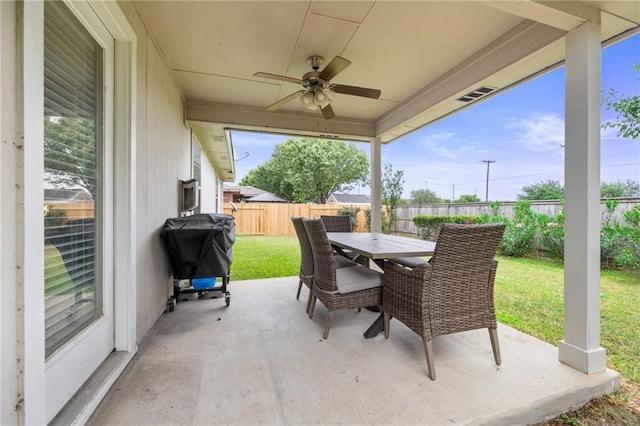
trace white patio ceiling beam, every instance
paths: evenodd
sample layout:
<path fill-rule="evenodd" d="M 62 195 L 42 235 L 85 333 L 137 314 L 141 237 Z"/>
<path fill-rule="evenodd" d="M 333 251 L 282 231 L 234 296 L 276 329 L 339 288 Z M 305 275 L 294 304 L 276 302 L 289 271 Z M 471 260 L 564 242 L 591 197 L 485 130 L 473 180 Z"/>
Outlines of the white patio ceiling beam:
<path fill-rule="evenodd" d="M 524 21 L 495 40 L 445 73 L 440 77 L 379 119 L 376 128 L 376 136 L 382 136 L 387 133 L 393 133 L 394 129 L 402 126 L 414 117 L 449 99 L 458 97 L 482 84 L 482 81 L 560 39 L 566 35 L 565 31 L 550 27 L 539 23 Z"/>
<path fill-rule="evenodd" d="M 263 109 L 251 108 L 230 104 L 198 102 L 188 100 L 186 110 L 186 120 L 216 123 L 223 123 L 228 128 L 289 134 L 305 135 L 317 137 L 336 138 L 369 142 L 374 135 L 374 124 L 361 120 L 345 119 L 338 117 L 331 120 L 326 120 L 319 114 L 315 115 L 307 113 L 300 114 L 269 112 Z"/>
<path fill-rule="evenodd" d="M 515 15 L 559 29 L 566 31 L 571 31 L 586 22 L 600 23 L 600 10 L 582 2 L 576 1 L 542 1 L 518 0 L 516 1 L 487 1 L 482 3 L 493 8 L 510 14 Z"/>

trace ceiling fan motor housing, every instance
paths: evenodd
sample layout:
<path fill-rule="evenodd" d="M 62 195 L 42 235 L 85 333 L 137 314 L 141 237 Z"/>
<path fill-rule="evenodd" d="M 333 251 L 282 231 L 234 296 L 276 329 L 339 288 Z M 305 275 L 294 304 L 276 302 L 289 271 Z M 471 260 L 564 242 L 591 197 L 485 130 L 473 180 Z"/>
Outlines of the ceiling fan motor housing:
<path fill-rule="evenodd" d="M 329 87 L 329 83 L 319 78 L 320 72 L 314 70 L 309 72 L 305 73 L 302 78 L 303 82 L 303 87 L 310 89 L 325 89 Z"/>

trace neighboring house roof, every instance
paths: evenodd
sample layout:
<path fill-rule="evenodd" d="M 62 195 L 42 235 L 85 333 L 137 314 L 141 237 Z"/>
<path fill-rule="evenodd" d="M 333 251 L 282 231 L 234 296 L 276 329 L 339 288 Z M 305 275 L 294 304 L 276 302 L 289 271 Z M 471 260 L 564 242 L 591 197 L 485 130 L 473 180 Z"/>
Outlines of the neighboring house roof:
<path fill-rule="evenodd" d="M 263 193 L 250 198 L 246 199 L 247 202 L 280 202 L 284 203 L 289 202 L 271 193 L 267 192 L 263 192 Z"/>
<path fill-rule="evenodd" d="M 371 204 L 370 196 L 365 194 L 331 194 L 327 200 L 327 204 Z"/>
<path fill-rule="evenodd" d="M 232 192 L 239 193 L 242 198 L 248 198 L 256 196 L 266 192 L 264 190 L 250 186 L 241 186 L 223 185 L 223 192 Z"/>
<path fill-rule="evenodd" d="M 49 188 L 44 190 L 44 201 L 71 202 L 78 202 L 93 201 L 92 197 L 86 190 L 82 189 L 53 189 Z"/>

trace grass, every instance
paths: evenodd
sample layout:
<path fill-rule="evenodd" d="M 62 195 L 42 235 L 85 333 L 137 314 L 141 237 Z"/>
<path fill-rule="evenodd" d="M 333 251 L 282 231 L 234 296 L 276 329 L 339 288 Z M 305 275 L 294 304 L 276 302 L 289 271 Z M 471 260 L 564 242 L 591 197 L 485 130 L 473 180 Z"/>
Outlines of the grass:
<path fill-rule="evenodd" d="M 47 297 L 65 293 L 73 294 L 75 287 L 71 277 L 68 272 L 63 259 L 58 249 L 52 245 L 46 244 L 44 256 L 45 264 L 45 296 Z"/>
<path fill-rule="evenodd" d="M 298 241 L 295 236 L 237 236 L 233 249 L 233 262 L 231 267 L 230 280 L 240 280 L 297 276 L 300 268 L 300 252 Z"/>
<path fill-rule="evenodd" d="M 498 257 L 499 262 L 495 290 L 495 301 L 498 320 L 519 330 L 555 345 L 563 336 L 563 264 L 542 259 Z M 640 279 L 630 273 L 604 270 L 601 274 L 601 344 L 607 351 L 609 367 L 619 372 L 627 379 L 636 384 L 640 384 L 640 309 Z M 297 238 L 290 236 L 268 237 L 262 236 L 238 236 L 234 248 L 234 259 L 231 270 L 231 280 L 255 279 L 298 275 L 300 256 Z"/>

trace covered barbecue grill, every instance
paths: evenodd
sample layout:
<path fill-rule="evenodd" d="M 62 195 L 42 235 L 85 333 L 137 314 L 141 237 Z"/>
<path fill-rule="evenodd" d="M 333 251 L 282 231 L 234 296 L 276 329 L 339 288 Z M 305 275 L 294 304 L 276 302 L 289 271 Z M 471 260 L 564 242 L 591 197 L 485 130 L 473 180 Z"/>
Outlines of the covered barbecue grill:
<path fill-rule="evenodd" d="M 222 278 L 222 286 L 217 286 L 211 290 L 222 291 L 225 295 L 225 301 L 228 307 L 230 303 L 230 294 L 227 289 L 232 258 L 232 247 L 235 241 L 235 226 L 233 216 L 224 214 L 197 214 L 190 216 L 167 219 L 160 234 L 161 239 L 165 242 L 173 272 L 174 284 L 174 293 L 168 302 L 168 309 L 172 312 L 179 297 L 179 293 L 203 292 L 203 289 L 182 289 L 179 284 L 179 280 L 220 277 Z"/>

